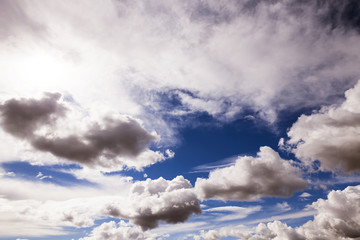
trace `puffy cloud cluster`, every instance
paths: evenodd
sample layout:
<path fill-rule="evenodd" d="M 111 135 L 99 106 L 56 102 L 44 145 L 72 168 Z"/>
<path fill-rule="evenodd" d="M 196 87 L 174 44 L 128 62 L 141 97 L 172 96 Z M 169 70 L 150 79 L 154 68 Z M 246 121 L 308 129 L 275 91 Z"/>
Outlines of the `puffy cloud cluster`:
<path fill-rule="evenodd" d="M 153 234 L 145 233 L 140 229 L 132 226 L 121 220 L 118 225 L 114 221 L 110 221 L 102 224 L 98 227 L 94 228 L 88 237 L 81 238 L 78 240 L 157 240 L 162 239 L 157 237 Z"/>
<path fill-rule="evenodd" d="M 244 156 L 237 159 L 235 165 L 211 171 L 207 179 L 198 178 L 195 184 L 195 188 L 200 199 L 241 200 L 254 200 L 266 196 L 286 197 L 290 196 L 295 192 L 306 188 L 306 183 L 301 177 L 301 171 L 297 168 L 291 165 L 289 161 L 282 159 L 277 152 L 268 147 L 261 147 L 257 157 Z"/>
<path fill-rule="evenodd" d="M 50 153 L 55 156 L 73 161 L 82 164 L 90 166 L 99 166 L 107 168 L 125 165 L 139 169 L 165 159 L 166 157 L 159 152 L 154 152 L 148 149 L 150 142 L 157 140 L 158 136 L 154 133 L 150 133 L 145 130 L 137 120 L 127 116 L 119 118 L 105 117 L 102 123 L 98 122 L 93 123 L 80 134 L 71 132 L 58 134 L 59 131 L 55 125 L 58 120 L 64 117 L 66 112 L 69 110 L 60 100 L 61 95 L 48 93 L 41 99 L 11 99 L 6 101 L 0 105 L 1 127 L 8 133 L 18 138 L 28 141 L 33 148 L 39 151 Z"/>
<path fill-rule="evenodd" d="M 314 221 L 309 221 L 299 228 L 295 230 L 306 239 L 318 239 L 318 235 L 325 239 L 355 239 L 360 238 L 360 185 L 348 187 L 342 191 L 338 190 L 329 192 L 327 200 L 320 199 L 311 205 L 319 212 L 314 217 Z"/>
<path fill-rule="evenodd" d="M 309 163 L 316 160 L 320 160 L 322 169 L 331 170 L 340 169 L 348 173 L 360 170 L 360 80 L 353 88 L 345 92 L 346 100 L 339 106 L 334 105 L 322 108 L 319 112 L 314 113 L 310 115 L 301 115 L 288 132 L 289 139 L 288 143 L 297 157 L 305 162 Z"/>
<path fill-rule="evenodd" d="M 342 191 L 331 191 L 328 195 L 328 200 L 320 199 L 312 204 L 312 207 L 317 210 L 317 214 L 314 216 L 314 220 L 309 221 L 301 226 L 296 228 L 292 228 L 286 224 L 279 221 L 270 222 L 266 224 L 261 223 L 251 231 L 238 228 L 222 228 L 218 230 L 201 231 L 199 235 L 194 236 L 194 239 L 198 240 L 202 239 L 211 240 L 217 240 L 227 236 L 239 237 L 240 239 L 247 240 L 308 240 L 331 239 L 338 239 L 347 240 L 360 238 L 360 185 L 356 186 L 348 187 Z"/>
<path fill-rule="evenodd" d="M 181 176 L 179 176 L 170 181 L 162 178 L 154 180 L 148 179 L 145 181 L 135 183 L 132 188 L 130 197 L 132 205 L 133 212 L 129 217 L 134 224 L 141 226 L 142 229 L 145 230 L 157 227 L 160 221 L 163 221 L 167 223 L 173 223 L 184 222 L 189 218 L 191 214 L 197 214 L 201 213 L 199 201 L 190 182 Z"/>

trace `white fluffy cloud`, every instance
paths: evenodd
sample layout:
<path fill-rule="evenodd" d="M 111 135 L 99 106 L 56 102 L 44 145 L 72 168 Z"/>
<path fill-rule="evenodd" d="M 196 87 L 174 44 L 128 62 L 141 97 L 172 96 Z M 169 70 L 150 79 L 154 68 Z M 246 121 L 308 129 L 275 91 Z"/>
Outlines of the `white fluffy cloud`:
<path fill-rule="evenodd" d="M 198 178 L 195 185 L 195 188 L 200 199 L 241 200 L 254 200 L 262 197 L 269 196 L 286 197 L 290 196 L 295 192 L 306 188 L 306 183 L 301 177 L 301 171 L 295 167 L 291 165 L 289 161 L 282 159 L 277 152 L 268 147 L 261 147 L 257 157 L 239 157 L 236 161 L 235 165 L 211 171 L 207 179 Z"/>
<path fill-rule="evenodd" d="M 321 162 L 321 168 L 328 170 L 340 169 L 348 173 L 360 170 L 360 90 L 360 80 L 353 88 L 345 92 L 346 100 L 340 105 L 332 105 L 328 107 L 323 107 L 321 110 L 310 115 L 301 115 L 288 132 L 289 139 L 288 143 L 298 158 L 309 164 L 313 161 L 318 160 Z"/>
<path fill-rule="evenodd" d="M 114 221 L 110 221 L 102 224 L 98 227 L 94 228 L 88 237 L 81 238 L 78 240 L 151 240 L 162 239 L 153 234 L 145 233 L 140 229 L 132 226 L 121 220 L 118 225 Z"/>
<path fill-rule="evenodd" d="M 222 237 L 229 236 L 238 237 L 244 240 L 308 240 L 331 239 L 338 239 L 347 240 L 360 238 L 360 185 L 356 186 L 348 187 L 342 191 L 331 191 L 328 195 L 328 200 L 320 199 L 312 204 L 312 207 L 318 211 L 314 216 L 314 220 L 309 221 L 300 227 L 293 228 L 284 223 L 277 221 L 266 223 L 268 224 L 261 223 L 251 231 L 249 229 L 233 228 L 223 228 L 216 230 L 203 231 L 198 235 L 194 236 L 194 239 L 218 240 Z"/>
<path fill-rule="evenodd" d="M 135 183 L 132 188 L 130 196 L 133 210 L 134 211 L 129 217 L 133 223 L 140 226 L 144 230 L 150 229 L 158 226 L 159 221 L 163 221 L 169 223 L 173 223 L 184 222 L 189 218 L 191 214 L 197 214 L 201 213 L 201 210 L 199 202 L 190 182 L 181 176 L 179 176 L 170 181 L 161 178 L 154 180 L 148 179 L 145 181 Z"/>

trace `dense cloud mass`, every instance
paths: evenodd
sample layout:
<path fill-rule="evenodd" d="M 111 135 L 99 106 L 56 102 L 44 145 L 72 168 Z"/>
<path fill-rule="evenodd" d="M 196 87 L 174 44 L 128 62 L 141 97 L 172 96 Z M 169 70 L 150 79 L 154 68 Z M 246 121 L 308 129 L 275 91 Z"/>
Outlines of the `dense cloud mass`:
<path fill-rule="evenodd" d="M 44 75 L 49 78 L 56 74 L 71 80 L 56 79 L 50 86 L 61 87 L 81 96 L 85 99 L 106 99 L 113 106 L 125 109 L 130 105 L 134 110 L 139 104 L 166 115 L 205 112 L 219 119 L 234 119 L 245 108 L 251 108 L 269 122 L 275 121 L 278 111 L 306 107 L 313 107 L 336 101 L 341 93 L 355 83 L 360 73 L 357 63 L 360 58 L 359 42 L 359 3 L 353 0 L 343 1 L 303 1 L 287 0 L 265 1 L 177 1 L 170 3 L 159 1 L 124 2 L 107 0 L 100 4 L 95 1 L 66 4 L 58 0 L 46 4 L 35 0 L 27 4 L 16 1 L 3 1 L 1 7 L 4 20 L 1 24 L 3 40 L 10 43 L 3 48 L 11 50 L 13 45 L 27 46 L 34 37 L 48 36 L 37 40 L 37 46 L 54 55 L 59 64 L 74 62 L 81 71 L 69 76 L 60 70 Z M 156 95 L 168 94 L 175 90 L 181 103 L 174 111 L 168 111 Z M 16 88 L 25 82 L 23 76 L 5 70 L 0 77 L 11 83 L 3 84 L 0 88 Z M 6 69 L 11 69 L 12 63 L 26 69 L 27 61 L 18 61 L 17 55 L 3 62 Z M 48 40 L 62 50 L 60 57 L 47 44 Z M 40 83 L 30 82 L 38 88 L 48 87 L 43 78 Z M 83 14 L 74 16 L 71 9 L 81 9 Z M 77 86 L 87 86 L 89 91 L 84 91 Z M 103 91 L 97 91 L 96 86 L 101 86 Z M 43 12 L 54 12 L 50 16 Z"/>
<path fill-rule="evenodd" d="M 43 98 L 39 100 L 33 99 L 11 99 L 4 102 L 0 107 L 1 125 L 5 131 L 17 137 L 22 138 L 32 138 L 38 129 L 45 125 L 53 124 L 57 118 L 64 116 L 66 109 L 63 105 L 59 104 L 58 100 L 60 99 L 61 95 L 57 93 L 52 94 L 48 93 Z"/>
<path fill-rule="evenodd" d="M 161 239 L 154 236 L 150 234 L 145 233 L 139 229 L 131 226 L 123 221 L 120 221 L 118 225 L 113 221 L 105 223 L 104 223 L 100 225 L 100 226 L 93 229 L 91 233 L 88 237 L 81 238 L 78 240 L 152 240 Z"/>
<path fill-rule="evenodd" d="M 62 157 L 80 162 L 87 163 L 91 162 L 98 158 L 101 155 L 111 159 L 117 156 L 126 156 L 133 157 L 138 155 L 145 150 L 151 141 L 156 140 L 155 136 L 147 132 L 136 120 L 129 118 L 122 120 L 106 119 L 105 126 L 102 127 L 97 124 L 88 129 L 86 135 L 81 137 L 77 136 L 62 137 L 58 138 L 37 137 L 32 141 L 32 145 L 37 149 L 43 151 L 47 151 L 57 156 Z"/>
<path fill-rule="evenodd" d="M 129 217 L 134 224 L 141 226 L 142 229 L 145 230 L 157 227 L 160 220 L 169 223 L 173 223 L 184 222 L 189 218 L 191 214 L 197 214 L 201 213 L 200 204 L 190 182 L 181 176 L 179 176 L 170 181 L 160 178 L 155 180 L 147 179 L 146 181 L 136 182 L 132 188 L 131 195 L 132 208 L 134 209 L 134 213 Z"/>
<path fill-rule="evenodd" d="M 314 113 L 310 115 L 302 115 L 291 128 L 288 133 L 289 138 L 289 143 L 297 157 L 307 162 L 318 160 L 320 161 L 323 169 L 332 170 L 336 168 L 342 169 L 348 173 L 360 170 L 360 81 L 356 86 L 345 93 L 346 100 L 339 106 L 334 105 L 322 108 L 319 112 Z"/>
<path fill-rule="evenodd" d="M 235 165 L 215 170 L 209 173 L 208 179 L 198 178 L 195 185 L 196 191 L 201 199 L 239 200 L 254 200 L 266 196 L 289 197 L 295 192 L 306 188 L 306 182 L 302 179 L 300 170 L 290 164 L 290 162 L 282 159 L 277 152 L 268 147 L 261 147 L 257 157 L 239 157 L 236 161 Z"/>
<path fill-rule="evenodd" d="M 293 228 L 279 221 L 270 222 L 267 224 L 261 223 L 252 231 L 242 229 L 230 228 L 222 228 L 218 230 L 203 231 L 198 235 L 194 236 L 194 239 L 198 240 L 202 239 L 211 240 L 217 240 L 227 236 L 238 237 L 244 240 L 305 240 L 340 239 L 347 240 L 360 238 L 360 185 L 352 187 L 348 187 L 342 191 L 331 191 L 328 195 L 328 200 L 320 199 L 312 204 L 312 207 L 319 212 L 314 216 L 314 220 L 306 222 L 305 224 L 297 228 Z"/>
<path fill-rule="evenodd" d="M 143 167 L 165 159 L 165 156 L 158 152 L 153 152 L 148 149 L 150 142 L 157 140 L 158 136 L 156 134 L 147 132 L 138 121 L 128 116 L 116 119 L 111 117 L 105 118 L 103 123 L 93 123 L 81 134 L 71 133 L 67 136 L 58 136 L 56 133 L 58 127 L 54 125 L 58 119 L 65 116 L 66 108 L 59 100 L 62 95 L 48 93 L 45 97 L 39 100 L 33 99 L 11 99 L 6 101 L 0 106 L 1 120 L 1 127 L 8 133 L 18 138 L 24 139 L 28 141 L 34 149 L 41 151 L 50 153 L 56 156 L 70 160 L 90 166 L 115 167 L 122 164 L 139 169 Z M 44 132 L 39 132 L 44 128 L 51 128 Z M 120 157 L 126 158 L 121 161 L 115 159 Z M 134 159 L 135 163 L 131 163 L 128 159 Z M 138 161 L 136 164 L 136 159 L 139 155 Z"/>

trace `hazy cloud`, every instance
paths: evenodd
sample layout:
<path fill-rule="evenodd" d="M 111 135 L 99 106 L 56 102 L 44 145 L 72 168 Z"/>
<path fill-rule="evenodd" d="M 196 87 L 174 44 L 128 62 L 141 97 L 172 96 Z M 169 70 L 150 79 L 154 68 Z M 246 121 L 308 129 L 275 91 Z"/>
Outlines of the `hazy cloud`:
<path fill-rule="evenodd" d="M 101 224 L 99 227 L 94 228 L 88 237 L 81 238 L 78 240 L 154 240 L 158 239 L 155 234 L 144 233 L 141 229 L 134 227 L 128 224 L 121 220 L 117 225 L 114 221 L 112 221 Z"/>
<path fill-rule="evenodd" d="M 355 87 L 345 92 L 346 100 L 340 105 L 332 105 L 328 107 L 323 107 L 321 110 L 310 115 L 301 115 L 288 132 L 289 139 L 288 143 L 297 157 L 307 163 L 317 160 L 321 161 L 321 168 L 328 170 L 340 169 L 348 173 L 360 170 L 360 106 L 360 81 L 355 86 Z"/>
<path fill-rule="evenodd" d="M 239 157 L 236 161 L 235 165 L 215 170 L 210 172 L 208 179 L 198 178 L 195 184 L 195 188 L 198 194 L 201 199 L 237 200 L 254 200 L 266 196 L 287 197 L 291 196 L 294 192 L 304 189 L 307 183 L 302 179 L 300 170 L 290 164 L 290 162 L 282 159 L 275 151 L 268 147 L 261 147 L 257 157 Z"/>
<path fill-rule="evenodd" d="M 40 53 L 41 59 L 55 59 L 56 66 L 65 66 L 65 70 L 71 69 L 67 81 L 53 81 L 50 87 L 66 89 L 84 102 L 93 104 L 95 99 L 103 99 L 109 106 L 139 113 L 145 115 L 143 106 L 163 115 L 178 113 L 185 107 L 189 109 L 182 113 L 206 112 L 219 119 L 235 118 L 244 109 L 250 108 L 268 121 L 275 121 L 278 112 L 286 109 L 295 110 L 302 107 L 316 107 L 325 103 L 334 103 L 345 89 L 355 83 L 360 73 L 357 63 L 360 58 L 360 50 L 357 46 L 360 39 L 358 19 L 359 3 L 353 0 L 343 1 L 299 1 L 291 0 L 263 1 L 206 1 L 175 1 L 170 4 L 161 1 L 125 3 L 118 1 L 104 1 L 101 5 L 95 1 L 66 4 L 60 1 L 44 3 L 35 0 L 28 4 L 6 1 L 4 9 L 11 9 L 4 16 L 8 19 L 16 18 L 25 23 L 42 22 L 49 34 L 46 40 L 37 42 L 46 54 Z M 177 90 L 189 93 L 181 96 L 178 111 L 156 108 L 156 94 L 165 95 Z M 12 76 L 11 84 L 2 84 L 1 88 L 22 91 L 18 86 L 26 86 L 24 76 L 7 71 L 1 77 Z M 30 61 L 18 61 L 23 55 L 9 57 L 5 54 L 4 66 L 7 70 L 19 65 L 24 70 Z M 3 49 L 17 49 L 11 46 L 31 47 L 29 42 L 20 37 L 11 40 L 12 44 L 6 45 Z M 78 62 L 76 70 L 68 66 L 70 56 L 75 56 Z M 49 73 L 42 68 L 48 77 L 65 73 L 61 67 Z M 41 91 L 48 86 L 43 79 L 39 82 L 31 82 Z M 83 12 L 82 16 L 73 14 L 73 9 L 79 9 Z M 86 85 L 90 91 L 84 91 L 80 86 Z M 100 85 L 105 91 L 96 91 Z M 107 76 L 105 81 L 97 76 Z M 32 34 L 39 35 L 35 29 Z"/>

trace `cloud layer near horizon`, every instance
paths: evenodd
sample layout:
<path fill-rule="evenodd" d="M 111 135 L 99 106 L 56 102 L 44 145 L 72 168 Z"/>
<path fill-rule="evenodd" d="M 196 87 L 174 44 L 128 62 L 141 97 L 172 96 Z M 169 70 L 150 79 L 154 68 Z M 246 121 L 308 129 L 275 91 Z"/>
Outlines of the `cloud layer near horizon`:
<path fill-rule="evenodd" d="M 242 240 L 308 240 L 331 239 L 340 239 L 344 240 L 357 239 L 360 237 L 360 185 L 356 186 L 348 187 L 342 191 L 331 191 L 326 200 L 320 199 L 312 204 L 312 207 L 317 210 L 317 214 L 314 215 L 314 220 L 309 221 L 297 228 L 293 228 L 279 221 L 270 222 L 267 224 L 261 223 L 255 228 L 253 230 L 237 228 L 222 228 L 218 230 L 202 231 L 199 235 L 193 236 L 194 240 L 198 240 L 202 239 L 209 240 L 218 240 L 226 236 L 238 237 Z"/>
<path fill-rule="evenodd" d="M 33 224 L 34 234 L 42 228 L 47 229 L 49 233 L 54 232 L 54 228 L 59 230 L 64 226 L 81 228 L 94 226 L 94 221 L 106 217 L 110 217 L 130 220 L 131 223 L 139 227 L 138 232 L 143 231 L 157 227 L 160 221 L 172 224 L 186 221 L 193 214 L 197 214 L 201 213 L 200 204 L 190 182 L 180 175 L 172 180 L 166 180 L 162 178 L 153 180 L 139 181 L 134 183 L 126 182 L 121 177 L 113 178 L 113 181 L 123 181 L 123 186 L 119 184 L 120 189 L 116 189 L 111 191 L 104 189 L 98 189 L 94 187 L 80 188 L 74 188 L 73 191 L 79 190 L 80 192 L 77 197 L 68 198 L 64 200 L 62 195 L 55 200 L 53 194 L 63 194 L 68 195 L 72 192 L 56 185 L 48 184 L 32 184 L 27 182 L 23 183 L 29 186 L 38 188 L 34 195 L 45 192 L 49 195 L 48 199 L 42 200 L 33 198 L 29 199 L 29 193 L 24 193 L 23 197 L 19 199 L 11 199 L 11 193 L 5 198 L 0 198 L 1 205 L 0 210 L 0 219 L 7 219 L 10 215 L 15 223 L 17 220 L 19 225 Z M 17 232 L 20 236 L 32 235 L 25 230 Z M 16 181 L 7 181 L 12 186 L 19 185 L 21 181 Z M 13 229 L 10 225 L 8 234 L 14 234 Z M 124 194 L 124 189 L 128 189 L 127 194 Z M 4 232 L 0 231 L 0 235 L 7 234 Z M 4 187 L 0 189 L 3 192 Z M 101 187 L 103 187 L 103 181 Z"/>

